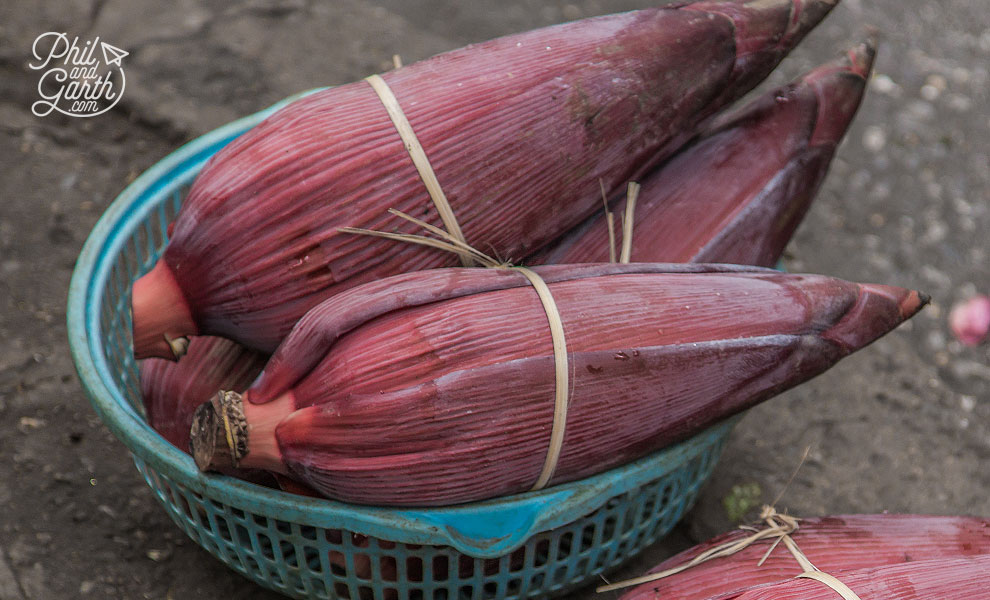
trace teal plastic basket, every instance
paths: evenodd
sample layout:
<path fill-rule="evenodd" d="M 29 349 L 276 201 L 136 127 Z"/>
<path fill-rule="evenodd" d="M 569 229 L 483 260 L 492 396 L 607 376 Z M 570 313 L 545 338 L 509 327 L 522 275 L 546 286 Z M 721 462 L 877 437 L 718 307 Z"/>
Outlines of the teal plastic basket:
<path fill-rule="evenodd" d="M 451 600 L 548 597 L 576 588 L 615 568 L 667 533 L 689 508 L 712 469 L 735 420 L 726 421 L 682 443 L 621 468 L 569 484 L 492 501 L 438 509 L 399 510 L 352 505 L 288 494 L 219 475 L 199 473 L 191 457 L 169 444 L 145 422 L 131 340 L 130 289 L 133 281 L 149 270 L 164 247 L 166 225 L 172 221 L 192 181 L 205 162 L 223 146 L 296 96 L 257 114 L 238 120 L 191 142 L 152 167 L 122 192 L 93 230 L 79 257 L 69 291 L 68 326 L 72 355 L 83 385 L 98 415 L 132 453 L 138 469 L 175 523 L 200 545 L 236 571 L 262 585 L 291 597 L 312 599 Z"/>

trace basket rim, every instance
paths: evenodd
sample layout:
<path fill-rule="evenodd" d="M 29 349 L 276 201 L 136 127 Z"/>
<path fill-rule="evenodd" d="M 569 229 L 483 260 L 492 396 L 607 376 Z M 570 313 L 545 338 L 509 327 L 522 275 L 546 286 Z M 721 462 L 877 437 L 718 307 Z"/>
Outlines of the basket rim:
<path fill-rule="evenodd" d="M 481 502 L 438 508 L 388 508 L 349 504 L 332 500 L 304 497 L 258 486 L 229 477 L 199 472 L 192 458 L 165 440 L 133 409 L 112 377 L 103 343 L 100 313 L 104 300 L 103 291 L 114 261 L 132 232 L 151 212 L 176 176 L 196 171 L 218 150 L 280 108 L 304 96 L 328 88 L 319 88 L 291 96 L 264 110 L 232 122 L 187 143 L 145 171 L 118 195 L 91 231 L 78 258 L 70 284 L 67 305 L 67 329 L 72 358 L 84 390 L 98 416 L 131 453 L 169 479 L 204 497 L 267 517 L 311 527 L 346 529 L 401 543 L 449 546 L 475 558 L 496 558 L 514 551 L 535 534 L 564 526 L 598 509 L 612 498 L 663 477 L 727 436 L 740 417 L 731 417 L 686 440 L 628 464 L 594 476 L 536 491 Z"/>

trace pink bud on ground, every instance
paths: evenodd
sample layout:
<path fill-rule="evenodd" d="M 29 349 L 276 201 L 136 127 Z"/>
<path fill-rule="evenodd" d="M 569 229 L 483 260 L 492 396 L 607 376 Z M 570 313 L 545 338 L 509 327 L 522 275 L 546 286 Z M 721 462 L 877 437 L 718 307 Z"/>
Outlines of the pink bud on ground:
<path fill-rule="evenodd" d="M 981 295 L 954 305 L 949 314 L 949 326 L 954 336 L 967 346 L 976 346 L 990 339 L 990 297 Z"/>

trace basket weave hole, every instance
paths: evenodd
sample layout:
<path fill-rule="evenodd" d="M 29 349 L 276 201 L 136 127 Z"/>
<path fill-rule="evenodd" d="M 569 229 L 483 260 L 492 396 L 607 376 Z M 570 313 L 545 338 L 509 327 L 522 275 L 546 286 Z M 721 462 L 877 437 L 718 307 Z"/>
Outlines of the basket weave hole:
<path fill-rule="evenodd" d="M 606 518 L 602 527 L 602 536 L 603 540 L 612 540 L 616 533 L 617 520 L 614 516 L 610 516 Z"/>
<path fill-rule="evenodd" d="M 582 530 L 578 553 L 583 554 L 591 549 L 594 545 L 594 541 L 596 528 L 594 522 L 585 526 Z"/>
<path fill-rule="evenodd" d="M 231 532 L 234 538 L 234 543 L 243 548 L 251 548 L 251 539 L 249 530 L 242 523 L 235 523 L 232 532 Z"/>
<path fill-rule="evenodd" d="M 416 582 L 423 582 L 423 561 L 421 557 L 417 556 L 409 556 L 406 560 L 406 572 L 408 580 Z"/>
<path fill-rule="evenodd" d="M 198 501 L 190 497 L 189 493 L 182 491 L 177 493 L 178 488 L 172 487 L 173 497 L 173 505 L 178 508 L 189 523 L 194 527 L 201 528 L 206 521 L 206 511 Z"/>
<path fill-rule="evenodd" d="M 522 588 L 522 578 L 514 578 L 507 581 L 505 592 L 507 596 L 514 596 L 518 595 Z"/>
<path fill-rule="evenodd" d="M 674 523 L 668 523 L 667 519 L 653 520 L 647 530 L 646 537 L 648 544 L 655 540 L 661 535 L 673 527 Z"/>
<path fill-rule="evenodd" d="M 300 547 L 303 565 L 316 575 L 322 574 L 322 565 L 320 559 L 320 554 L 318 549 L 311 546 L 305 545 Z"/>
<path fill-rule="evenodd" d="M 275 565 L 269 565 L 265 576 L 267 580 L 278 588 L 286 591 L 290 586 L 288 582 L 284 578 Z"/>
<path fill-rule="evenodd" d="M 589 559 L 586 557 L 577 561 L 575 568 L 575 572 L 580 573 L 584 573 L 588 571 L 589 563 L 590 563 Z"/>
<path fill-rule="evenodd" d="M 616 549 L 615 555 L 620 557 L 625 555 L 628 547 L 628 541 L 623 541 L 619 543 Z"/>
<path fill-rule="evenodd" d="M 530 587 L 533 589 L 539 589 L 543 588 L 546 577 L 545 573 L 540 572 L 532 576 L 530 580 Z"/>
<path fill-rule="evenodd" d="M 256 550 L 259 555 L 269 560 L 275 560 L 275 552 L 270 538 L 265 534 L 259 532 L 255 534 L 257 542 Z"/>
<path fill-rule="evenodd" d="M 258 527 L 265 529 L 269 528 L 269 522 L 268 518 L 262 515 L 255 514 L 251 513 L 251 518 Z"/>
<path fill-rule="evenodd" d="M 334 583 L 334 597 L 340 599 L 344 600 L 348 600 L 351 598 L 350 591 L 347 585 L 341 582 Z"/>
<path fill-rule="evenodd" d="M 399 592 L 397 588 L 385 587 L 381 589 L 381 594 L 376 599 L 380 598 L 382 600 L 399 600 Z"/>
<path fill-rule="evenodd" d="M 141 263 L 148 259 L 150 254 L 149 249 L 153 240 L 150 234 L 150 222 L 144 221 L 140 226 L 136 228 L 130 239 L 132 246 L 126 254 L 132 254 Z M 135 273 L 130 268 L 128 264 L 128 272 Z"/>
<path fill-rule="evenodd" d="M 227 520 L 222 516 L 215 514 L 211 528 L 214 534 L 218 536 L 223 540 L 229 543 L 234 543 L 234 538 Z"/>
<path fill-rule="evenodd" d="M 149 250 L 148 256 L 142 258 L 150 258 L 155 256 L 164 248 L 166 240 L 165 229 L 165 224 L 162 223 L 158 214 L 152 213 L 150 220 L 145 222 L 145 228 L 148 232 Z"/>
<path fill-rule="evenodd" d="M 462 579 L 468 579 L 473 577 L 474 573 L 476 560 L 466 555 L 461 554 L 458 559 L 458 576 Z"/>
<path fill-rule="evenodd" d="M 389 550 L 394 549 L 398 546 L 396 543 L 391 541 L 374 538 L 368 538 L 375 540 L 379 548 Z M 419 545 L 408 545 L 406 546 L 408 549 L 415 550 L 419 549 L 422 547 Z"/>
<path fill-rule="evenodd" d="M 640 521 L 648 521 L 656 514 L 657 506 L 657 498 L 654 490 L 649 490 L 647 495 L 640 505 L 640 515 L 639 517 Z"/>
<path fill-rule="evenodd" d="M 123 250 L 119 256 L 118 261 L 114 266 L 112 273 L 116 275 L 115 271 L 119 269 L 132 281 L 142 274 L 143 263 L 147 257 L 139 240 L 133 237 L 130 239 L 131 245 L 127 245 Z M 126 293 L 129 293 L 129 289 Z"/>
<path fill-rule="evenodd" d="M 293 529 L 293 525 L 289 522 L 277 519 L 274 519 L 274 530 L 285 535 L 291 535 L 295 533 Z"/>
<path fill-rule="evenodd" d="M 380 557 L 380 580 L 385 581 L 394 582 L 398 581 L 398 569 L 396 557 L 391 555 L 385 555 Z"/>
<path fill-rule="evenodd" d="M 533 567 L 540 567 L 546 565 L 549 561 L 550 539 L 544 538 L 537 541 L 538 542 L 534 545 L 533 556 Z"/>
<path fill-rule="evenodd" d="M 310 587 L 315 593 L 315 597 L 320 598 L 333 598 L 331 589 L 327 583 L 321 578 L 317 577 L 310 578 Z"/>
<path fill-rule="evenodd" d="M 501 563 L 500 559 L 486 559 L 483 564 L 483 572 L 484 576 L 489 577 L 495 576 L 501 572 Z"/>
<path fill-rule="evenodd" d="M 630 550 L 635 551 L 635 549 L 641 547 L 645 532 L 641 529 L 637 529 L 625 539 Z"/>
<path fill-rule="evenodd" d="M 347 576 L 346 562 L 344 554 L 342 552 L 335 550 L 330 550 L 329 555 L 330 570 L 333 575 L 342 577 Z"/>
<path fill-rule="evenodd" d="M 560 536 L 558 543 L 557 560 L 564 560 L 571 556 L 573 547 L 574 535 L 572 531 L 567 531 Z"/>
<path fill-rule="evenodd" d="M 296 547 L 290 542 L 286 540 L 279 540 L 279 549 L 284 562 L 290 567 L 297 569 L 302 566 L 299 561 L 300 555 L 302 553 L 297 552 Z"/>
<path fill-rule="evenodd" d="M 215 540 L 211 533 L 204 529 L 194 528 L 192 532 L 193 539 L 209 552 L 214 554 L 220 557 L 224 556 L 220 549 L 219 545 Z"/>
<path fill-rule="evenodd" d="M 432 558 L 432 579 L 435 581 L 445 581 L 450 577 L 449 557 L 439 553 Z"/>
<path fill-rule="evenodd" d="M 375 591 L 374 587 L 363 585 L 358 587 L 358 596 L 359 600 L 376 600 Z"/>
<path fill-rule="evenodd" d="M 631 506 L 625 511 L 621 520 L 621 531 L 620 535 L 624 538 L 628 537 L 634 530 L 639 522 L 639 512 L 636 505 Z"/>
<path fill-rule="evenodd" d="M 508 564 L 508 572 L 517 572 L 523 570 L 526 566 L 526 546 L 522 546 L 509 555 Z"/>
<path fill-rule="evenodd" d="M 174 220 L 179 211 L 179 209 L 184 198 L 188 193 L 191 187 L 191 184 L 181 184 L 173 193 L 170 198 L 171 201 L 161 203 L 165 206 L 166 226 Z"/>
<path fill-rule="evenodd" d="M 357 578 L 363 580 L 372 580 L 372 559 L 367 553 L 355 553 L 353 556 L 354 572 L 352 575 Z"/>
<path fill-rule="evenodd" d="M 238 558 L 235 568 L 239 566 L 239 570 L 248 575 L 254 577 L 263 577 L 264 573 L 259 564 L 252 556 L 245 555 Z"/>
<path fill-rule="evenodd" d="M 144 476 L 146 481 L 154 491 L 160 501 L 169 504 L 170 502 L 169 498 L 174 495 L 168 482 L 162 479 L 155 470 L 149 468 L 142 461 L 139 465 L 139 469 Z"/>
<path fill-rule="evenodd" d="M 310 526 L 303 525 L 299 527 L 299 534 L 302 538 L 314 541 L 318 539 L 317 528 Z"/>

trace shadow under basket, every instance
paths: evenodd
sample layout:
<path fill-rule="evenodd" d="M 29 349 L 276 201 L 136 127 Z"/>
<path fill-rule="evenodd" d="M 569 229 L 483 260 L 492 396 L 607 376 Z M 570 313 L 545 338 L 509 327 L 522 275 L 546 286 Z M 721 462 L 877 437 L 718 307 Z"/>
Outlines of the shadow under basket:
<path fill-rule="evenodd" d="M 130 291 L 132 282 L 149 270 L 165 246 L 167 224 L 173 220 L 194 177 L 212 154 L 298 95 L 261 112 L 229 124 L 187 144 L 149 169 L 122 192 L 90 234 L 73 273 L 68 304 L 68 326 L 72 355 L 85 390 L 101 419 L 132 453 L 137 467 L 175 523 L 200 545 L 237 572 L 263 586 L 298 599 L 456 600 L 547 597 L 567 592 L 611 571 L 669 532 L 692 503 L 711 472 L 736 418 L 723 422 L 686 441 L 625 466 L 583 480 L 510 497 L 440 509 L 386 509 L 297 496 L 219 475 L 199 473 L 192 458 L 166 441 L 145 422 L 131 340 Z"/>

